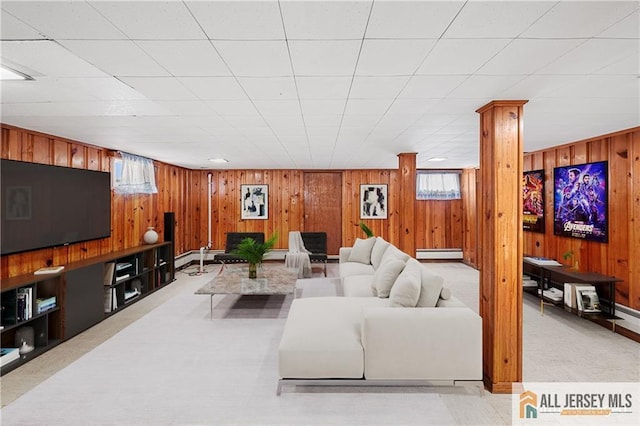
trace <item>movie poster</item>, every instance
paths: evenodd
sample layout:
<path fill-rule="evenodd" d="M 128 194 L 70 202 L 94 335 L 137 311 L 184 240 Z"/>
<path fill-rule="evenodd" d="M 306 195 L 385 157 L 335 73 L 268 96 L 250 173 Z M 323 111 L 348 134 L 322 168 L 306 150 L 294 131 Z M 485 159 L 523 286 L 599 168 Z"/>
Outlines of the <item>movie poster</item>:
<path fill-rule="evenodd" d="M 560 167 L 554 169 L 554 234 L 557 235 L 601 242 L 607 242 L 608 237 L 607 226 L 607 161 Z"/>
<path fill-rule="evenodd" d="M 523 229 L 526 231 L 545 233 L 544 202 L 544 170 L 537 170 L 535 171 L 528 171 L 523 173 Z"/>

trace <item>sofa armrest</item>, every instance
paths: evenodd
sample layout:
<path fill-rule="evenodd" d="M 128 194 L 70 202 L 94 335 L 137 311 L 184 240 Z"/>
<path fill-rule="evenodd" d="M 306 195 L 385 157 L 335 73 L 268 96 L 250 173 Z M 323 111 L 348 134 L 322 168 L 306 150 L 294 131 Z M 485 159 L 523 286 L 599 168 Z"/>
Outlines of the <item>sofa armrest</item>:
<path fill-rule="evenodd" d="M 352 247 L 340 247 L 339 250 L 339 263 L 343 263 L 348 262 L 349 257 L 352 249 Z"/>
<path fill-rule="evenodd" d="M 382 308 L 364 308 L 361 335 L 365 358 L 365 379 L 423 380 L 482 380 L 482 318 L 469 308 L 412 308 L 384 307 Z"/>

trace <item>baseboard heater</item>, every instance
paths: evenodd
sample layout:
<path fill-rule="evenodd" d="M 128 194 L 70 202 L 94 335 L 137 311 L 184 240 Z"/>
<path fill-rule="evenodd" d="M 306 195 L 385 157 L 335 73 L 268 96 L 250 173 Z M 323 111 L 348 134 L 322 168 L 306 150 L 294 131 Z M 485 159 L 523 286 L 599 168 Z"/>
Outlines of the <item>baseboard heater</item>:
<path fill-rule="evenodd" d="M 482 380 L 415 380 L 408 379 L 404 380 L 391 380 L 351 379 L 281 379 L 277 383 L 276 395 L 280 396 L 285 386 L 330 386 L 363 387 L 378 387 L 382 386 L 391 387 L 437 387 L 435 386 L 447 387 L 466 386 L 471 385 L 478 388 L 480 393 L 484 390 L 484 385 Z"/>
<path fill-rule="evenodd" d="M 463 259 L 463 254 L 461 249 L 455 248 L 450 249 L 416 249 L 416 260 L 438 260 L 459 259 L 459 260 Z"/>

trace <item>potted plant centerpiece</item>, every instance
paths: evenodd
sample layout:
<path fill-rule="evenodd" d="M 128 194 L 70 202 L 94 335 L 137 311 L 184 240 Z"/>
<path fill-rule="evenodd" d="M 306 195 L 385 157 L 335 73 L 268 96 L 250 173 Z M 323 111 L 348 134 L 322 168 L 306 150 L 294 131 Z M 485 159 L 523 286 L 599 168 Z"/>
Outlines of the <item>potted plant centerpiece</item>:
<path fill-rule="evenodd" d="M 249 278 L 257 278 L 257 266 L 262 263 L 264 257 L 274 246 L 277 240 L 277 234 L 275 234 L 262 244 L 257 242 L 252 238 L 244 238 L 233 252 L 236 256 L 241 257 L 249 263 Z"/>

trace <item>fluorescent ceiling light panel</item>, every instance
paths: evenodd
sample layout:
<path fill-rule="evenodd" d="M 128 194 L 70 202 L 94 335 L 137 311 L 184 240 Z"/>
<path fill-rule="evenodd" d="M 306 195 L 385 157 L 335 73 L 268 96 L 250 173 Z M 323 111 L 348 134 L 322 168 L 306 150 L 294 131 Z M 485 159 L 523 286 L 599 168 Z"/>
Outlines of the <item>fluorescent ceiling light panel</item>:
<path fill-rule="evenodd" d="M 444 157 L 433 157 L 429 159 L 426 161 L 435 162 L 445 161 L 448 159 Z"/>

